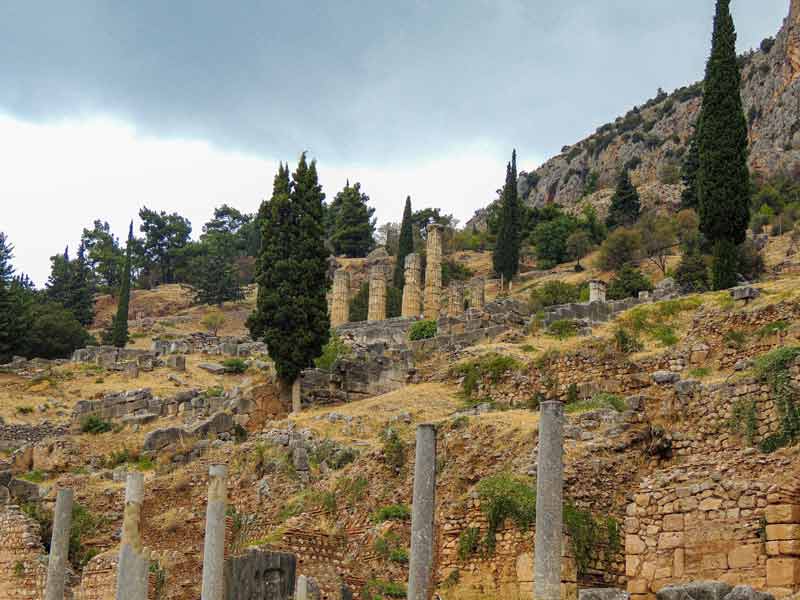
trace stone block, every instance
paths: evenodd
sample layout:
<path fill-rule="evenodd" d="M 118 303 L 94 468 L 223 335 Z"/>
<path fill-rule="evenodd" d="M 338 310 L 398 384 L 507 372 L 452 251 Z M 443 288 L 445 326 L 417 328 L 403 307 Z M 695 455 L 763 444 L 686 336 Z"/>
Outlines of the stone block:
<path fill-rule="evenodd" d="M 800 505 L 781 504 L 783 505 L 770 505 L 765 508 L 765 517 L 768 524 L 787 524 L 800 523 Z"/>
<path fill-rule="evenodd" d="M 728 566 L 732 569 L 755 567 L 758 562 L 758 558 L 763 552 L 763 544 L 751 544 L 736 547 L 728 553 Z"/>
<path fill-rule="evenodd" d="M 793 540 L 800 539 L 800 525 L 792 524 L 775 524 L 766 526 L 766 537 L 768 541 L 779 540 Z"/>
<path fill-rule="evenodd" d="M 578 596 L 579 600 L 630 600 L 630 593 L 626 591 L 615 588 L 589 588 L 585 589 L 581 589 Z"/>
<path fill-rule="evenodd" d="M 625 540 L 625 550 L 626 554 L 630 554 L 634 555 L 638 554 L 642 554 L 646 551 L 646 546 L 643 540 L 639 536 L 633 535 L 626 535 Z"/>
<path fill-rule="evenodd" d="M 800 540 L 788 540 L 790 541 L 768 542 L 769 543 L 778 543 L 778 550 L 777 554 L 786 555 L 800 556 Z"/>
<path fill-rule="evenodd" d="M 643 579 L 633 579 L 628 581 L 627 588 L 628 592 L 632 594 L 646 594 L 649 588 L 647 580 Z"/>
<path fill-rule="evenodd" d="M 767 587 L 792 587 L 800 583 L 800 558 L 771 558 L 767 560 Z"/>
<path fill-rule="evenodd" d="M 722 600 L 733 589 L 732 586 L 723 582 L 710 581 L 673 585 L 669 585 L 659 590 L 656 595 L 658 600 Z"/>
<path fill-rule="evenodd" d="M 684 540 L 683 532 L 666 532 L 659 535 L 658 543 L 658 547 L 660 550 L 667 549 L 672 549 L 683 546 Z"/>
<path fill-rule="evenodd" d="M 664 516 L 663 523 L 663 529 L 668 532 L 683 531 L 684 527 L 684 514 L 669 514 Z"/>

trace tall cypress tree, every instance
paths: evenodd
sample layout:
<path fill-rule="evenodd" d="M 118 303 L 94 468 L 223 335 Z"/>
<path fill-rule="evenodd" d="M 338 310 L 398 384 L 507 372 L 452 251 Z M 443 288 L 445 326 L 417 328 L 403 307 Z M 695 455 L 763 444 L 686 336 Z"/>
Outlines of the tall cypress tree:
<path fill-rule="evenodd" d="M 262 230 L 262 247 L 258 262 L 258 299 L 256 309 L 247 322 L 252 335 L 264 339 L 274 362 L 284 398 L 302 370 L 312 365 L 315 358 L 319 356 L 330 335 L 330 325 L 326 295 L 328 286 L 327 261 L 329 254 L 324 242 L 324 195 L 319 184 L 315 161 L 308 164 L 304 153 L 289 185 L 288 170 L 280 169 L 276 177 L 272 197 L 266 210 Z"/>
<path fill-rule="evenodd" d="M 361 191 L 359 182 L 351 186 L 348 181 L 344 189 L 338 193 L 334 202 L 338 209 L 335 214 L 331 237 L 331 241 L 335 253 L 350 257 L 364 257 L 374 248 L 374 238 L 375 224 L 373 217 L 375 209 L 368 206 L 369 197 Z"/>
<path fill-rule="evenodd" d="M 405 259 L 409 254 L 413 253 L 413 232 L 412 215 L 413 215 L 410 196 L 407 196 L 404 209 L 402 221 L 399 234 L 398 250 L 396 258 L 395 268 L 393 278 L 394 287 L 401 289 L 404 287 L 404 277 Z"/>
<path fill-rule="evenodd" d="M 738 245 L 745 241 L 750 215 L 750 190 L 747 160 L 748 146 L 747 122 L 743 110 L 740 92 L 741 77 L 736 55 L 736 34 L 730 10 L 730 0 L 717 0 L 711 54 L 706 67 L 703 102 L 697 132 L 699 167 L 697 174 L 697 194 L 701 230 L 713 245 L 713 289 L 726 289 L 736 284 Z"/>
<path fill-rule="evenodd" d="M 611 203 L 606 221 L 606 225 L 610 229 L 622 226 L 630 226 L 634 224 L 639 216 L 641 208 L 640 198 L 638 192 L 635 187 L 631 182 L 628 170 L 623 168 L 618 177 L 614 196 L 612 198 Z"/>
<path fill-rule="evenodd" d="M 82 241 L 78 250 L 77 257 L 71 264 L 71 274 L 69 302 L 65 307 L 71 310 L 78 321 L 84 326 L 90 325 L 94 318 L 94 299 L 95 285 L 93 276 L 85 255 L 85 246 Z"/>
<path fill-rule="evenodd" d="M 681 196 L 681 207 L 685 209 L 697 209 L 698 204 L 697 191 L 697 174 L 699 167 L 699 153 L 696 133 L 690 139 L 688 150 L 682 166 L 681 176 L 684 186 Z"/>
<path fill-rule="evenodd" d="M 131 222 L 129 229 L 126 251 L 126 256 L 123 270 L 120 290 L 118 298 L 118 305 L 116 314 L 112 321 L 110 329 L 103 333 L 103 341 L 119 348 L 124 348 L 128 341 L 128 317 L 130 297 L 131 267 L 131 258 L 133 246 L 133 222 Z"/>
<path fill-rule="evenodd" d="M 62 254 L 58 254 L 51 257 L 51 272 L 46 283 L 46 292 L 49 299 L 66 307 L 69 303 L 70 290 L 72 285 L 72 271 L 68 248 L 67 246 Z"/>
<path fill-rule="evenodd" d="M 11 261 L 13 257 L 13 248 L 8 241 L 6 235 L 0 230 L 0 364 L 7 363 L 18 350 L 25 333 L 25 322 L 21 313 L 21 305 L 19 301 L 18 287 L 14 283 L 14 271 Z"/>
<path fill-rule="evenodd" d="M 516 150 L 512 154 L 512 161 L 508 163 L 505 183 L 502 193 L 497 240 L 493 256 L 493 267 L 496 274 L 502 276 L 506 282 L 510 282 L 519 271 L 519 258 L 521 239 L 520 209 L 517 188 Z"/>

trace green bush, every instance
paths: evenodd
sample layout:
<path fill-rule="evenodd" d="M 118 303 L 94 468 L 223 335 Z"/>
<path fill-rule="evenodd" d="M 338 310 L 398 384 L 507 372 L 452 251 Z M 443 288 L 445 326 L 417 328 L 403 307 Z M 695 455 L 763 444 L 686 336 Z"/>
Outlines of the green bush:
<path fill-rule="evenodd" d="M 471 269 L 462 264 L 452 260 L 444 260 L 442 263 L 442 285 L 445 287 L 454 281 L 466 281 L 473 277 L 474 273 Z"/>
<path fill-rule="evenodd" d="M 562 340 L 576 336 L 578 332 L 578 325 L 576 321 L 567 319 L 563 319 L 552 322 L 548 328 L 548 334 Z"/>
<path fill-rule="evenodd" d="M 634 261 L 638 256 L 640 252 L 642 244 L 641 235 L 638 231 L 632 229 L 618 228 L 611 233 L 601 245 L 599 255 L 598 261 L 600 268 L 611 271 L 615 271 L 621 269 L 625 265 Z"/>
<path fill-rule="evenodd" d="M 512 357 L 495 353 L 488 353 L 476 359 L 456 365 L 452 370 L 453 374 L 463 377 L 462 386 L 462 391 L 466 398 L 472 398 L 482 380 L 487 377 L 492 384 L 498 383 L 503 376 L 510 372 L 517 371 L 522 367 L 521 363 Z"/>
<path fill-rule="evenodd" d="M 248 366 L 245 360 L 238 358 L 230 358 L 223 361 L 222 360 L 222 364 L 225 368 L 227 372 L 237 374 L 242 374 L 247 370 Z"/>
<path fill-rule="evenodd" d="M 559 280 L 554 280 L 535 287 L 531 291 L 529 299 L 529 306 L 534 313 L 545 308 L 558 305 L 572 303 L 576 303 L 580 301 L 582 288 L 587 286 L 570 284 Z"/>
<path fill-rule="evenodd" d="M 507 473 L 500 473 L 481 480 L 476 487 L 481 501 L 481 507 L 488 521 L 488 529 L 485 540 L 485 546 L 490 553 L 494 551 L 497 531 L 506 519 L 511 519 L 520 531 L 525 531 L 535 524 L 536 514 L 536 492 L 527 479 Z"/>
<path fill-rule="evenodd" d="M 347 346 L 339 335 L 335 331 L 331 333 L 329 340 L 322 350 L 322 354 L 314 361 L 316 367 L 323 370 L 330 371 L 334 364 L 340 359 L 349 356 L 352 352 L 349 346 Z"/>
<path fill-rule="evenodd" d="M 693 292 L 698 293 L 710 290 L 710 280 L 709 269 L 704 257 L 698 250 L 690 250 L 683 255 L 675 273 L 675 280 L 684 292 Z"/>
<path fill-rule="evenodd" d="M 747 333 L 742 330 L 738 330 L 734 329 L 726 332 L 723 337 L 723 340 L 727 346 L 738 349 L 742 348 L 746 342 L 747 338 Z"/>
<path fill-rule="evenodd" d="M 382 600 L 385 598 L 392 598 L 405 599 L 407 595 L 406 587 L 404 584 L 385 581 L 384 580 L 372 579 L 366 584 L 361 596 L 370 600 Z"/>
<path fill-rule="evenodd" d="M 383 447 L 383 455 L 386 463 L 398 472 L 402 469 L 405 464 L 406 456 L 406 445 L 402 440 L 394 429 L 388 428 L 382 433 Z"/>
<path fill-rule="evenodd" d="M 97 554 L 96 550 L 87 548 L 83 545 L 83 540 L 95 534 L 104 523 L 103 519 L 95 516 L 84 506 L 77 502 L 73 504 L 68 549 L 68 559 L 74 567 L 81 569 Z M 46 552 L 49 552 L 52 535 L 53 515 L 52 511 L 44 507 L 39 503 L 27 503 L 20 508 L 29 517 L 38 522 L 40 529 L 40 536 Z"/>
<path fill-rule="evenodd" d="M 112 430 L 112 423 L 102 420 L 98 415 L 90 415 L 81 421 L 81 431 L 84 433 L 88 433 L 96 435 L 108 432 Z"/>
<path fill-rule="evenodd" d="M 611 300 L 619 300 L 631 297 L 638 297 L 639 292 L 644 291 L 653 291 L 653 286 L 649 279 L 643 275 L 641 271 L 629 264 L 625 264 L 615 275 L 608 286 L 607 297 Z"/>
<path fill-rule="evenodd" d="M 464 529 L 459 536 L 457 553 L 460 560 L 464 561 L 473 555 L 476 554 L 480 546 L 480 532 L 478 528 L 470 527 Z"/>
<path fill-rule="evenodd" d="M 418 321 L 413 324 L 409 330 L 408 336 L 410 341 L 414 341 L 433 338 L 437 333 L 437 324 L 436 320 L 424 320 L 422 321 Z"/>
<path fill-rule="evenodd" d="M 382 523 L 388 521 L 406 521 L 410 519 L 411 515 L 411 511 L 409 505 L 391 505 L 380 508 L 373 516 L 373 521 L 377 523 Z"/>
<path fill-rule="evenodd" d="M 643 346 L 636 336 L 623 327 L 619 327 L 614 334 L 614 344 L 617 351 L 626 354 L 638 352 L 642 350 Z"/>
<path fill-rule="evenodd" d="M 588 399 L 569 404 L 565 406 L 565 412 L 569 414 L 585 412 L 592 410 L 605 409 L 611 409 L 617 412 L 624 412 L 627 408 L 623 399 L 614 394 L 603 392 L 598 392 Z"/>

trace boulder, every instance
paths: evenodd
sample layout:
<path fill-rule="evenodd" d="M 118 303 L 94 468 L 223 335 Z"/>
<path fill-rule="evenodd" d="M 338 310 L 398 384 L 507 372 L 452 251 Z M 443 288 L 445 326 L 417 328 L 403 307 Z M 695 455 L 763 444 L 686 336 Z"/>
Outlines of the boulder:
<path fill-rule="evenodd" d="M 232 415 L 224 412 L 217 412 L 207 420 L 196 425 L 189 430 L 187 434 L 200 438 L 204 438 L 210 436 L 216 436 L 220 434 L 229 432 L 233 429 L 235 424 Z"/>
<path fill-rule="evenodd" d="M 758 591 L 751 587 L 746 585 L 737 585 L 732 591 L 725 596 L 723 600 L 774 600 L 774 595 L 767 593 Z"/>
<path fill-rule="evenodd" d="M 146 436 L 143 443 L 143 451 L 157 451 L 171 444 L 176 443 L 182 440 L 187 436 L 187 432 L 183 429 L 179 427 L 169 427 L 151 431 Z"/>
<path fill-rule="evenodd" d="M 222 365 L 215 363 L 200 363 L 197 367 L 215 375 L 221 375 L 226 373 L 227 369 Z"/>
<path fill-rule="evenodd" d="M 735 301 L 740 300 L 746 303 L 757 298 L 760 294 L 760 289 L 750 286 L 740 286 L 730 290 L 730 294 Z"/>
<path fill-rule="evenodd" d="M 626 591 L 615 588 L 588 588 L 579 590 L 579 600 L 630 600 L 630 594 Z"/>
<path fill-rule="evenodd" d="M 18 504 L 22 504 L 39 499 L 39 488 L 37 484 L 20 479 L 12 479 L 8 486 L 8 490 L 12 499 Z"/>
<path fill-rule="evenodd" d="M 657 371 L 652 374 L 652 378 L 655 383 L 660 384 L 668 384 L 677 382 L 680 378 L 679 374 L 669 371 L 665 371 Z"/>
<path fill-rule="evenodd" d="M 666 586 L 656 593 L 657 600 L 723 600 L 733 590 L 732 586 L 723 582 L 707 581 Z"/>
<path fill-rule="evenodd" d="M 186 360 L 185 356 L 181 355 L 174 354 L 167 357 L 167 366 L 172 369 L 178 371 L 186 371 Z"/>

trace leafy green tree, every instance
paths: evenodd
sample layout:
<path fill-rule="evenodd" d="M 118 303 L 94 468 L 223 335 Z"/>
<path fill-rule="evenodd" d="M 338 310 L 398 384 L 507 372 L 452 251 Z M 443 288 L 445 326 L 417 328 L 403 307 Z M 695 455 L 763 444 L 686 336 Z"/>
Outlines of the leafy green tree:
<path fill-rule="evenodd" d="M 576 268 L 581 270 L 580 260 L 587 255 L 592 246 L 591 237 L 585 230 L 574 231 L 567 239 L 566 244 L 566 251 L 572 259 L 576 260 Z"/>
<path fill-rule="evenodd" d="M 89 326 L 94 321 L 94 305 L 95 281 L 85 255 L 85 245 L 81 243 L 78 249 L 77 258 L 73 261 L 72 268 L 71 285 L 69 297 L 71 301 L 64 307 L 70 309 L 78 322 L 83 326 Z"/>
<path fill-rule="evenodd" d="M 51 257 L 51 273 L 45 285 L 47 297 L 51 300 L 64 306 L 70 305 L 69 298 L 70 292 L 72 285 L 72 267 L 67 247 L 64 252 Z"/>
<path fill-rule="evenodd" d="M 291 386 L 302 370 L 312 365 L 315 358 L 319 356 L 330 335 L 330 325 L 326 295 L 328 285 L 327 262 L 329 254 L 324 242 L 325 237 L 323 203 L 324 195 L 319 184 L 315 162 L 308 163 L 303 153 L 290 183 L 288 168 L 281 165 L 275 179 L 272 196 L 267 206 L 263 206 L 259 213 L 264 216 L 261 250 L 257 262 L 258 299 L 255 311 L 248 320 L 248 326 L 254 337 L 265 339 L 274 362 L 285 400 Z"/>
<path fill-rule="evenodd" d="M 674 250 L 677 245 L 677 234 L 674 221 L 669 217 L 652 212 L 648 212 L 641 219 L 638 228 L 641 234 L 642 246 L 642 252 L 644 256 L 660 269 L 662 273 L 666 275 L 668 258 L 674 254 Z"/>
<path fill-rule="evenodd" d="M 493 269 L 498 276 L 502 276 L 505 282 L 510 282 L 519 271 L 519 258 L 521 239 L 521 213 L 517 190 L 516 150 L 512 154 L 512 160 L 507 166 L 506 181 L 503 189 L 499 219 L 497 240 L 493 255 Z"/>
<path fill-rule="evenodd" d="M 612 198 L 606 222 L 607 228 L 612 229 L 622 226 L 632 226 L 639 217 L 641 206 L 639 195 L 635 187 L 632 183 L 627 169 L 622 169 L 618 177 L 615 193 Z"/>
<path fill-rule="evenodd" d="M 129 338 L 128 331 L 128 317 L 130 297 L 131 267 L 131 258 L 133 247 L 133 222 L 130 223 L 126 252 L 125 264 L 124 264 L 120 289 L 118 296 L 118 305 L 116 314 L 112 321 L 109 329 L 104 332 L 103 337 L 103 342 L 113 345 L 119 348 L 124 348 L 128 342 Z"/>
<path fill-rule="evenodd" d="M 335 254 L 350 257 L 365 257 L 374 247 L 375 221 L 373 217 L 375 209 L 368 206 L 369 197 L 361 191 L 359 182 L 351 186 L 348 181 L 344 189 L 338 193 L 334 202 L 337 207 L 331 235 L 331 241 Z"/>
<path fill-rule="evenodd" d="M 111 233 L 109 223 L 95 219 L 92 229 L 84 229 L 81 238 L 81 243 L 86 249 L 86 260 L 91 270 L 97 286 L 109 291 L 118 289 L 121 279 L 121 274 L 124 264 L 124 253 L 119 245 L 119 240 Z"/>
<path fill-rule="evenodd" d="M 184 266 L 185 260 L 181 252 L 189 242 L 191 231 L 191 223 L 185 218 L 176 213 L 168 214 L 163 211 L 157 212 L 144 207 L 139 212 L 139 216 L 142 222 L 140 229 L 145 235 L 143 250 L 147 263 L 146 270 L 151 277 L 151 283 L 174 283 L 178 280 L 176 274 L 180 268 Z"/>
<path fill-rule="evenodd" d="M 637 297 L 640 291 L 653 291 L 653 286 L 649 279 L 638 269 L 629 263 L 623 266 L 615 275 L 609 284 L 607 292 L 608 299 L 613 300 L 620 300 L 629 297 Z"/>
<path fill-rule="evenodd" d="M 404 277 L 405 261 L 406 257 L 414 251 L 413 229 L 412 218 L 413 215 L 410 196 L 407 196 L 405 204 L 399 237 L 398 248 L 393 279 L 394 287 L 401 289 L 404 287 Z"/>
<path fill-rule="evenodd" d="M 190 282 L 194 292 L 195 303 L 221 306 L 226 301 L 235 301 L 242 300 L 244 295 L 232 257 L 228 255 L 224 249 L 224 242 L 208 240 L 201 244 L 202 250 L 201 254 L 192 261 L 191 278 Z"/>
<path fill-rule="evenodd" d="M 93 341 L 92 337 L 75 317 L 72 311 L 55 302 L 44 300 L 35 301 L 31 298 L 30 307 L 30 328 L 26 333 L 24 341 L 24 355 L 29 356 L 50 359 L 70 357 L 74 350 L 84 347 Z"/>
<path fill-rule="evenodd" d="M 619 270 L 626 264 L 633 262 L 637 259 L 642 247 L 641 233 L 635 229 L 619 228 L 611 233 L 601 246 L 598 259 L 598 266 L 605 270 Z"/>
<path fill-rule="evenodd" d="M 697 174 L 699 167 L 699 152 L 696 133 L 690 139 L 688 150 L 683 163 L 681 171 L 681 177 L 684 187 L 681 196 L 681 209 L 697 209 L 698 205 L 697 190 Z"/>
<path fill-rule="evenodd" d="M 253 215 L 244 213 L 224 203 L 221 207 L 215 208 L 213 218 L 203 226 L 203 233 L 200 238 L 201 242 L 210 242 L 214 244 L 216 252 L 221 252 L 230 258 L 238 256 L 255 256 L 259 242 L 254 226 L 255 219 Z"/>
<path fill-rule="evenodd" d="M 730 0 L 717 0 L 711 54 L 706 67 L 703 102 L 697 129 L 697 141 L 699 157 L 699 167 L 697 173 L 697 196 L 701 231 L 713 246 L 712 283 L 714 289 L 725 289 L 737 284 L 737 246 L 744 242 L 750 217 L 750 185 L 747 161 L 748 145 L 747 122 L 743 111 L 740 93 L 741 76 L 736 54 L 736 34 L 730 10 Z"/>
<path fill-rule="evenodd" d="M 575 232 L 578 226 L 574 217 L 563 214 L 556 219 L 538 224 L 533 232 L 532 238 L 540 268 L 549 268 L 569 260 L 568 241 L 569 237 Z"/>
<path fill-rule="evenodd" d="M 22 288 L 14 279 L 14 269 L 11 261 L 13 257 L 13 246 L 9 243 L 6 235 L 0 231 L 0 364 L 10 361 L 15 354 L 19 354 L 21 350 L 20 342 L 25 336 L 30 324 L 24 304 L 24 300 L 21 292 Z"/>
<path fill-rule="evenodd" d="M 608 235 L 608 229 L 598 216 L 596 208 L 587 202 L 582 208 L 579 223 L 580 227 L 586 231 L 590 237 L 591 243 L 595 245 L 602 243 Z"/>

